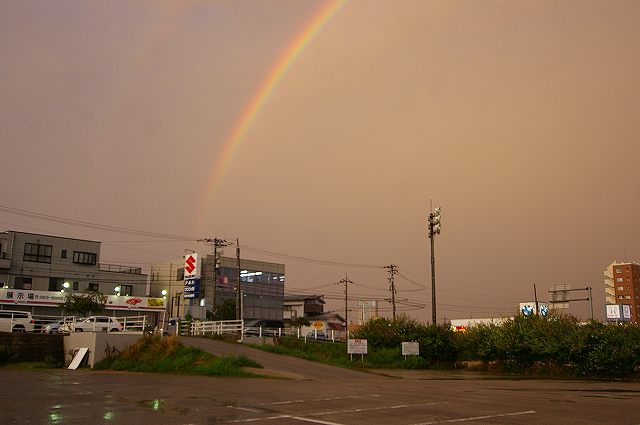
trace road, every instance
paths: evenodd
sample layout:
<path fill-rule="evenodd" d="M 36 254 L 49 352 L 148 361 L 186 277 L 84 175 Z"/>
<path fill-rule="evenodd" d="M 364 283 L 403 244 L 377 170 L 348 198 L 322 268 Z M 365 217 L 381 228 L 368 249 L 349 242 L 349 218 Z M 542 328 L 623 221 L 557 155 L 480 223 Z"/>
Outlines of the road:
<path fill-rule="evenodd" d="M 38 371 L 0 370 L 1 401 L 0 424 L 169 424 L 251 424 L 266 425 L 279 424 L 370 425 L 374 424 L 415 425 L 462 423 L 479 424 L 640 424 L 640 383 L 537 380 L 487 379 L 468 374 L 421 371 L 385 371 L 380 374 L 353 371 L 287 357 L 213 340 L 182 338 L 184 343 L 200 346 L 216 354 L 243 354 L 265 365 L 266 373 L 280 378 L 222 378 L 165 374 L 150 374 L 77 370 L 44 370 Z"/>

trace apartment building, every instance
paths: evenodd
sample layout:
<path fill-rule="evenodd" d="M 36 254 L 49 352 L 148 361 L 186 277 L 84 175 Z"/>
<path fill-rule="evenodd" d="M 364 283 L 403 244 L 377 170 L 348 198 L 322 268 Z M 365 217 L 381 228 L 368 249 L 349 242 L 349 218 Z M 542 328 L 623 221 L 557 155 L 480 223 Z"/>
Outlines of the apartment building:
<path fill-rule="evenodd" d="M 640 322 L 640 264 L 635 262 L 612 262 L 605 270 L 604 274 L 605 282 L 606 304 L 611 305 L 617 304 L 618 305 L 629 306 L 630 316 L 628 319 L 632 322 Z"/>

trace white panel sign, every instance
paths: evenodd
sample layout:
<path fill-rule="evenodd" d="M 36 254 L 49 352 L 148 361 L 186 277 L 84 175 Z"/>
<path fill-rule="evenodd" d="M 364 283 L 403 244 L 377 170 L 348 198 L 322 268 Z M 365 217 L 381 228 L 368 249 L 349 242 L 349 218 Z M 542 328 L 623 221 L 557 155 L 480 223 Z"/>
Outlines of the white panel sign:
<path fill-rule="evenodd" d="M 620 305 L 606 305 L 606 315 L 607 319 L 621 319 L 620 309 Z"/>
<path fill-rule="evenodd" d="M 348 339 L 348 354 L 367 354 L 367 340 L 365 339 Z"/>
<path fill-rule="evenodd" d="M 631 310 L 630 305 L 623 304 L 622 306 L 623 316 L 622 315 L 623 319 L 631 320 Z"/>
<path fill-rule="evenodd" d="M 184 255 L 184 280 L 194 279 L 195 278 L 200 277 L 200 268 L 198 260 L 198 256 L 196 252 L 191 254 Z"/>
<path fill-rule="evenodd" d="M 414 355 L 419 355 L 419 343 L 417 342 L 402 342 L 402 354 L 403 356 Z"/>

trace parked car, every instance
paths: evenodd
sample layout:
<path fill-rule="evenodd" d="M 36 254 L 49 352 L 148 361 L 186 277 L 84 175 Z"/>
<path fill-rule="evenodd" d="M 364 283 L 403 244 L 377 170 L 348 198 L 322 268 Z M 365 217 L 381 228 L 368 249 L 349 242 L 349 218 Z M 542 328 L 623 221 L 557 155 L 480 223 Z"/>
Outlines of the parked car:
<path fill-rule="evenodd" d="M 245 323 L 245 327 L 244 334 L 251 336 L 273 336 L 278 335 L 279 330 L 282 331 L 285 326 L 283 320 L 256 319 L 258 320 L 250 320 Z"/>
<path fill-rule="evenodd" d="M 60 326 L 59 332 L 116 332 L 124 330 L 122 324 L 113 317 L 107 316 L 91 316 L 74 323 L 67 323 Z"/>
<path fill-rule="evenodd" d="M 30 312 L 22 311 L 4 310 L 0 310 L 0 331 L 11 332 L 33 332 L 35 324 L 35 322 Z"/>
<path fill-rule="evenodd" d="M 307 333 L 306 336 L 308 339 L 325 340 L 329 340 L 330 336 L 323 330 L 312 330 Z"/>
<path fill-rule="evenodd" d="M 58 333 L 61 326 L 68 324 L 73 322 L 74 318 L 72 317 L 67 317 L 69 318 L 65 318 L 52 322 L 46 324 L 41 327 L 40 332 L 49 334 L 52 333 Z"/>

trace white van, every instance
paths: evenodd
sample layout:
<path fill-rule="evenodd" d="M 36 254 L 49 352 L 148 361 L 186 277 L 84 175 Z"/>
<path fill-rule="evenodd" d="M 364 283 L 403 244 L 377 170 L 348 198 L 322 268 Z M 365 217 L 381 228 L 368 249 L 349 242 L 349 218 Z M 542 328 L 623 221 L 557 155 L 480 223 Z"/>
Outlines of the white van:
<path fill-rule="evenodd" d="M 22 311 L 4 310 L 0 310 L 0 331 L 9 332 L 34 332 L 35 321 L 30 312 Z"/>

